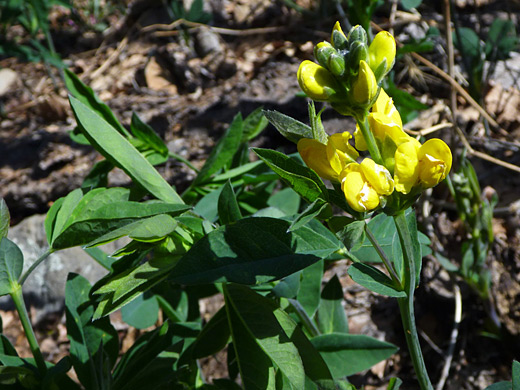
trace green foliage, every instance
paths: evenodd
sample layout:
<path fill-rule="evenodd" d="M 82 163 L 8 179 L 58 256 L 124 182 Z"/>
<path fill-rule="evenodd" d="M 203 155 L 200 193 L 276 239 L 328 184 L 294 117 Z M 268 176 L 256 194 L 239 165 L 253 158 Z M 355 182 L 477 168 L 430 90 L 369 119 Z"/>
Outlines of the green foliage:
<path fill-rule="evenodd" d="M 20 277 L 23 267 L 23 254 L 17 245 L 5 237 L 0 240 L 0 296 L 11 294 L 15 289 L 19 288 L 18 279 Z"/>
<path fill-rule="evenodd" d="M 184 9 L 183 0 L 170 0 L 170 6 L 172 11 L 175 19 L 183 19 L 191 22 L 202 23 L 204 24 L 209 22 L 213 16 L 203 10 L 203 0 L 195 0 L 192 2 L 189 10 Z"/>

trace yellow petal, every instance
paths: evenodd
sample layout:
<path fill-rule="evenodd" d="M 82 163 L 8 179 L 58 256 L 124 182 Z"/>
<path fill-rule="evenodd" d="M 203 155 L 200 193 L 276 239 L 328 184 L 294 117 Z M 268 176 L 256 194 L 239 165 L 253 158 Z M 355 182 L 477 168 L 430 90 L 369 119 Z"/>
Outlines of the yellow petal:
<path fill-rule="evenodd" d="M 352 99 L 357 103 L 361 105 L 365 105 L 371 103 L 375 97 L 378 91 L 378 86 L 374 74 L 368 65 L 365 61 L 361 60 L 359 64 L 359 71 L 357 79 L 354 81 L 352 91 Z"/>
<path fill-rule="evenodd" d="M 328 101 L 332 95 L 334 95 L 339 89 L 339 85 L 331 73 L 323 67 L 311 61 L 306 60 L 301 63 L 297 73 L 297 79 L 302 90 L 312 99 L 318 101 Z"/>
<path fill-rule="evenodd" d="M 390 173 L 384 166 L 377 164 L 370 158 L 365 158 L 360 165 L 363 173 L 365 177 L 371 186 L 379 195 L 384 196 L 390 195 L 394 189 L 394 181 Z"/>
<path fill-rule="evenodd" d="M 395 190 L 404 194 L 408 194 L 415 185 L 418 184 L 419 174 L 419 166 L 418 151 L 421 146 L 417 140 L 410 138 L 410 142 L 405 142 L 398 146 L 395 155 L 394 180 L 395 184 Z"/>
<path fill-rule="evenodd" d="M 352 147 L 349 143 L 349 141 L 352 136 L 349 132 L 345 132 L 341 133 L 337 133 L 332 135 L 328 138 L 327 151 L 327 155 L 330 161 L 333 154 L 337 155 L 342 165 L 338 173 L 342 170 L 344 166 L 355 161 L 359 156 L 359 154 L 356 149 Z"/>
<path fill-rule="evenodd" d="M 387 31 L 380 31 L 374 38 L 372 42 L 369 47 L 369 61 L 371 69 L 375 72 L 379 65 L 386 59 L 386 63 L 387 65 L 385 73 L 387 73 L 391 69 L 393 65 L 395 60 L 396 50 L 396 46 L 394 37 Z"/>
<path fill-rule="evenodd" d="M 400 115 L 393 102 L 393 99 L 389 97 L 385 90 L 382 87 L 376 101 L 372 108 L 372 113 L 379 113 L 389 117 L 391 122 L 396 124 L 402 128 L 402 120 Z"/>
<path fill-rule="evenodd" d="M 355 145 L 357 149 L 361 151 L 364 151 L 369 150 L 364 137 L 358 125 L 356 125 L 356 129 L 354 133 Z"/>
<path fill-rule="evenodd" d="M 386 115 L 378 112 L 373 112 L 368 115 L 369 126 L 371 130 L 376 138 L 383 142 L 386 136 L 390 137 L 397 146 L 404 142 L 408 141 L 409 137 L 402 129 L 401 123 L 393 121 L 392 117 Z"/>
<path fill-rule="evenodd" d="M 445 142 L 439 139 L 430 139 L 423 144 L 418 150 L 419 168 L 419 178 L 422 185 L 426 188 L 433 187 L 445 179 L 451 168 L 452 162 L 452 156 L 451 151 Z"/>
<path fill-rule="evenodd" d="M 297 146 L 298 151 L 303 160 L 308 167 L 313 170 L 321 177 L 329 180 L 338 181 L 338 173 L 332 168 L 328 158 L 325 145 L 314 139 L 303 138 L 298 141 Z"/>
<path fill-rule="evenodd" d="M 362 173 L 357 171 L 348 172 L 342 183 L 342 189 L 345 195 L 345 197 L 349 205 L 356 211 L 363 212 L 372 210 L 378 207 L 380 201 L 377 193 L 366 180 Z"/>

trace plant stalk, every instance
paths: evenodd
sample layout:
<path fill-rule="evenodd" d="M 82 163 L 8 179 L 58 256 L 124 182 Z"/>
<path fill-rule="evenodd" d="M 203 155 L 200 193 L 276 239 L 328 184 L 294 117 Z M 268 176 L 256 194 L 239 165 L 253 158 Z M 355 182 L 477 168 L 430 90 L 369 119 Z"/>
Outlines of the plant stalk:
<path fill-rule="evenodd" d="M 414 308 L 414 294 L 416 282 L 414 256 L 411 235 L 406 219 L 404 211 L 400 211 L 398 214 L 394 215 L 394 220 L 398 233 L 403 254 L 404 262 L 403 266 L 404 272 L 404 276 L 403 285 L 407 296 L 403 298 L 398 298 L 398 301 L 405 335 L 409 351 L 421 390 L 434 390 L 429 378 L 422 353 L 415 321 Z"/>
<path fill-rule="evenodd" d="M 373 134 L 370 130 L 368 122 L 367 115 L 365 114 L 360 118 L 356 117 L 356 121 L 362 133 L 368 148 L 371 157 L 378 165 L 383 165 L 383 160 Z"/>
<path fill-rule="evenodd" d="M 32 353 L 39 371 L 42 376 L 46 373 L 47 369 L 45 362 L 37 341 L 34 331 L 30 322 L 28 314 L 23 298 L 21 285 L 15 282 L 15 285 L 12 286 L 12 290 L 10 294 L 13 300 L 29 344 Z"/>
<path fill-rule="evenodd" d="M 21 286 L 23 285 L 26 280 L 30 275 L 48 256 L 54 252 L 54 249 L 50 248 L 42 254 L 26 271 L 20 278 L 18 282 Z"/>

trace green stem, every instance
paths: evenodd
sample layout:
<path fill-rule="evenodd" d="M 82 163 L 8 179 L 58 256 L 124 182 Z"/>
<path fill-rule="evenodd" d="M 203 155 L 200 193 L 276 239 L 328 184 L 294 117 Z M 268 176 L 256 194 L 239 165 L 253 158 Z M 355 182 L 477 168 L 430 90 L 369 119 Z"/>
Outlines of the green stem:
<path fill-rule="evenodd" d="M 371 231 L 368 225 L 365 222 L 365 231 L 369 240 L 378 254 L 390 275 L 392 279 L 397 286 L 402 286 L 400 279 L 391 263 L 386 254 L 379 244 L 376 238 Z"/>
<path fill-rule="evenodd" d="M 47 368 L 44 359 L 37 342 L 36 337 L 29 319 L 26 307 L 23 298 L 21 285 L 15 282 L 10 293 L 13 300 L 18 313 L 31 350 L 39 371 L 42 376 L 46 373 Z"/>
<path fill-rule="evenodd" d="M 183 163 L 191 169 L 196 173 L 198 174 L 199 173 L 199 169 L 198 169 L 190 162 L 181 156 L 175 153 L 171 152 L 169 152 L 169 157 L 173 158 L 174 159 Z"/>
<path fill-rule="evenodd" d="M 26 280 L 38 265 L 44 261 L 48 256 L 54 252 L 54 249 L 50 248 L 40 256 L 19 279 L 18 283 L 22 286 Z"/>
<path fill-rule="evenodd" d="M 291 305 L 302 322 L 305 328 L 308 330 L 312 337 L 320 336 L 320 332 L 312 320 L 308 315 L 305 310 L 302 306 L 297 300 L 293 299 L 288 299 L 288 301 Z"/>
<path fill-rule="evenodd" d="M 414 256 L 411 235 L 406 219 L 404 210 L 393 216 L 398 233 L 403 254 L 404 264 L 403 263 L 404 277 L 403 284 L 407 296 L 403 298 L 398 298 L 398 301 L 405 335 L 409 351 L 412 361 L 420 386 L 421 390 L 434 390 L 428 375 L 421 349 L 415 322 L 414 307 L 414 301 L 413 301 L 416 282 Z"/>
<path fill-rule="evenodd" d="M 368 122 L 367 115 L 360 117 L 356 117 L 357 123 L 362 133 L 368 148 L 370 154 L 372 159 L 378 164 L 383 165 L 383 160 L 373 134 L 370 130 Z"/>

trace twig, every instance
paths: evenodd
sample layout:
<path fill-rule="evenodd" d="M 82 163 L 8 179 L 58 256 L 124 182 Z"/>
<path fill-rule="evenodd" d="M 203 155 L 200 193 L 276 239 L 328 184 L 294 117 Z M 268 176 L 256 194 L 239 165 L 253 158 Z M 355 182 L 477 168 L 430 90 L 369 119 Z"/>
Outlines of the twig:
<path fill-rule="evenodd" d="M 456 343 L 458 338 L 459 330 L 459 326 L 461 322 L 462 316 L 462 299 L 460 289 L 455 280 L 453 286 L 454 292 L 455 308 L 453 328 L 450 337 L 450 343 L 448 349 L 446 353 L 445 362 L 442 371 L 441 376 L 436 386 L 436 390 L 442 390 L 446 382 L 452 362 Z"/>
<path fill-rule="evenodd" d="M 394 35 L 394 26 L 397 9 L 397 5 L 398 1 L 396 0 L 392 0 L 391 3 L 392 3 L 391 8 L 388 25 L 389 25 L 389 30 L 390 34 Z"/>
<path fill-rule="evenodd" d="M 141 32 L 145 32 L 157 30 L 164 30 L 154 33 L 158 36 L 164 36 L 176 34 L 178 32 L 168 31 L 174 29 L 181 25 L 194 28 L 202 27 L 206 27 L 221 35 L 240 36 L 263 34 L 279 32 L 287 29 L 287 26 L 279 26 L 258 28 L 242 29 L 232 29 L 216 27 L 201 23 L 192 22 L 184 19 L 179 19 L 169 24 L 155 24 L 141 28 Z"/>
<path fill-rule="evenodd" d="M 350 31 L 351 27 L 352 27 L 341 5 L 341 3 L 340 1 L 336 1 L 335 4 L 339 15 L 342 20 L 344 29 L 347 31 Z"/>
<path fill-rule="evenodd" d="M 111 66 L 120 54 L 121 52 L 126 46 L 128 42 L 128 38 L 126 35 L 125 37 L 114 51 L 103 64 L 90 75 L 90 80 L 95 79 L 103 73 L 107 68 Z"/>
<path fill-rule="evenodd" d="M 416 136 L 424 136 L 433 133 L 442 129 L 449 128 L 453 127 L 453 124 L 448 122 L 449 123 L 444 123 L 438 124 L 434 126 L 416 131 L 408 129 L 402 129 L 407 133 Z"/>

